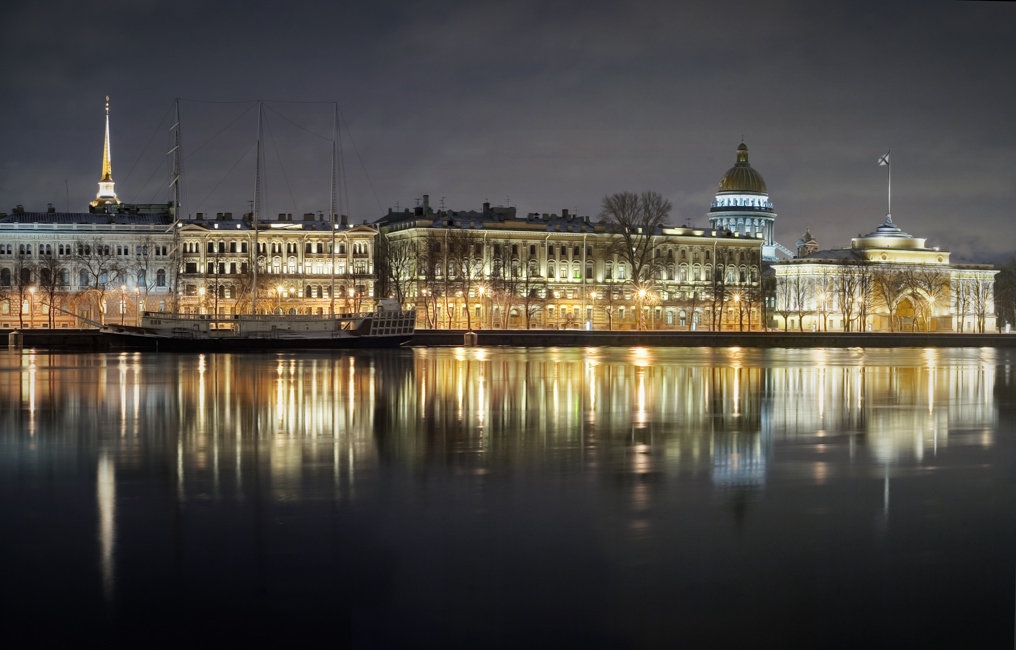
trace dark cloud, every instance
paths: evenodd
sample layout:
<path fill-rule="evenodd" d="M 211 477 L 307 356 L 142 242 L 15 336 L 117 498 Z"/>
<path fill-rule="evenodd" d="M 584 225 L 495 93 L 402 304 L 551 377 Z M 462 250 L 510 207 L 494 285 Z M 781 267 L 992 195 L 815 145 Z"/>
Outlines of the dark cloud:
<path fill-rule="evenodd" d="M 114 168 L 118 191 L 128 200 L 166 200 L 168 123 L 174 97 L 184 100 L 185 210 L 243 212 L 252 193 L 254 114 L 248 105 L 193 100 L 323 100 L 341 103 L 348 209 L 356 220 L 376 218 L 387 207 L 411 205 L 423 192 L 461 209 L 508 201 L 525 211 L 575 210 L 596 215 L 604 193 L 654 188 L 674 201 L 674 221 L 699 223 L 743 133 L 778 211 L 777 237 L 790 244 L 807 225 L 825 247 L 841 245 L 880 222 L 885 213 L 885 173 L 874 162 L 890 146 L 894 149 L 893 213 L 906 229 L 969 259 L 1004 256 L 1016 249 L 1016 230 L 1006 226 L 1016 190 L 1010 164 L 1016 139 L 1010 127 L 1016 59 L 1007 53 L 1016 6 L 1012 3 L 944 2 L 890 3 L 727 2 L 689 6 L 660 2 L 347 2 L 328 7 L 308 2 L 43 2 L 6 8 L 2 23 L 7 55 L 0 77 L 9 92 L 1 133 L 0 202 L 81 207 L 93 196 L 98 174 L 104 94 L 112 95 Z M 326 211 L 331 110 L 326 104 L 273 104 L 267 115 L 269 212 Z"/>

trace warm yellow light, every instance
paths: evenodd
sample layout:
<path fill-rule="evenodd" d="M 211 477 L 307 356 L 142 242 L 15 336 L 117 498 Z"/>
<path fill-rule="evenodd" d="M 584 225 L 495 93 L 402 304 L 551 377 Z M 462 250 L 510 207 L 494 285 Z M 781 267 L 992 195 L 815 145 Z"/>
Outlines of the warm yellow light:
<path fill-rule="evenodd" d="M 741 295 L 739 294 L 735 294 L 734 297 L 735 302 L 739 302 L 741 298 Z"/>

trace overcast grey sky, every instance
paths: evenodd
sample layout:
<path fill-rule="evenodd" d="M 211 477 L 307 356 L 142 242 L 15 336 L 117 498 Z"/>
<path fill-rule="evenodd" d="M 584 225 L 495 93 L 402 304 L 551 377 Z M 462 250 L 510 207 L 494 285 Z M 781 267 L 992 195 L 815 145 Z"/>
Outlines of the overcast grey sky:
<path fill-rule="evenodd" d="M 509 202 L 523 212 L 575 211 L 596 216 L 605 193 L 654 189 L 673 201 L 673 223 L 703 224 L 719 178 L 732 164 L 742 133 L 778 212 L 777 238 L 790 248 L 807 226 L 824 247 L 838 247 L 880 223 L 886 211 L 886 178 L 876 159 L 892 146 L 894 221 L 969 261 L 1009 257 L 1016 250 L 1013 110 L 1016 79 L 1016 2 L 905 2 L 656 2 L 438 1 L 370 2 L 226 2 L 131 0 L 98 2 L 40 1 L 0 9 L 5 58 L 0 77 L 7 92 L 0 132 L 0 207 L 83 209 L 95 194 L 101 159 L 104 95 L 111 95 L 113 174 L 122 201 L 168 201 L 167 143 L 173 98 L 182 97 L 185 212 L 246 211 L 253 191 L 256 110 L 246 100 L 339 102 L 348 193 L 341 203 L 356 221 L 375 220 L 390 207 L 411 207 L 423 193 L 455 210 Z M 327 211 L 332 108 L 326 103 L 273 103 L 266 109 L 267 213 Z"/>

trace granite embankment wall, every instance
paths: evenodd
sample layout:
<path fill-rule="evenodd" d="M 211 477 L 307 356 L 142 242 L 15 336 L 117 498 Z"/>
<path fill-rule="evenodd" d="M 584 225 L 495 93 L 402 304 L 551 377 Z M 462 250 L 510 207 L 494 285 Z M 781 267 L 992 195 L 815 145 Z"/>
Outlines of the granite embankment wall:
<path fill-rule="evenodd" d="M 757 347 L 1016 347 L 1016 334 L 896 333 L 747 332 L 597 331 L 568 330 L 477 330 L 476 345 L 485 346 L 501 345 L 530 347 L 621 346 L 720 347 L 732 346 Z M 466 330 L 417 330 L 414 340 L 414 345 L 464 345 Z"/>
<path fill-rule="evenodd" d="M 538 330 L 476 330 L 476 346 L 562 347 L 612 346 L 724 347 L 729 346 L 756 347 L 883 347 L 1016 347 L 1016 334 L 892 333 L 750 332 L 725 331 L 721 332 Z M 21 331 L 23 347 L 60 351 L 109 350 L 111 341 L 94 329 L 29 329 Z M 412 344 L 419 346 L 460 346 L 465 343 L 467 331 L 463 330 L 417 330 Z M 10 330 L 0 330 L 0 345 L 7 345 Z"/>

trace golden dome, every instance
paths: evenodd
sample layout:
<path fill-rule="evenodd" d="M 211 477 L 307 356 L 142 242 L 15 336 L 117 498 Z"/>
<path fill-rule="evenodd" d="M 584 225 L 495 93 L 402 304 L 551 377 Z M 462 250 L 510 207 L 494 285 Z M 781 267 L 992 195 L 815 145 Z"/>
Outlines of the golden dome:
<path fill-rule="evenodd" d="M 751 193 L 766 194 L 767 190 L 764 180 L 758 172 L 751 167 L 748 161 L 748 147 L 742 142 L 737 149 L 737 160 L 735 166 L 729 169 L 720 180 L 718 187 L 718 193 Z"/>

